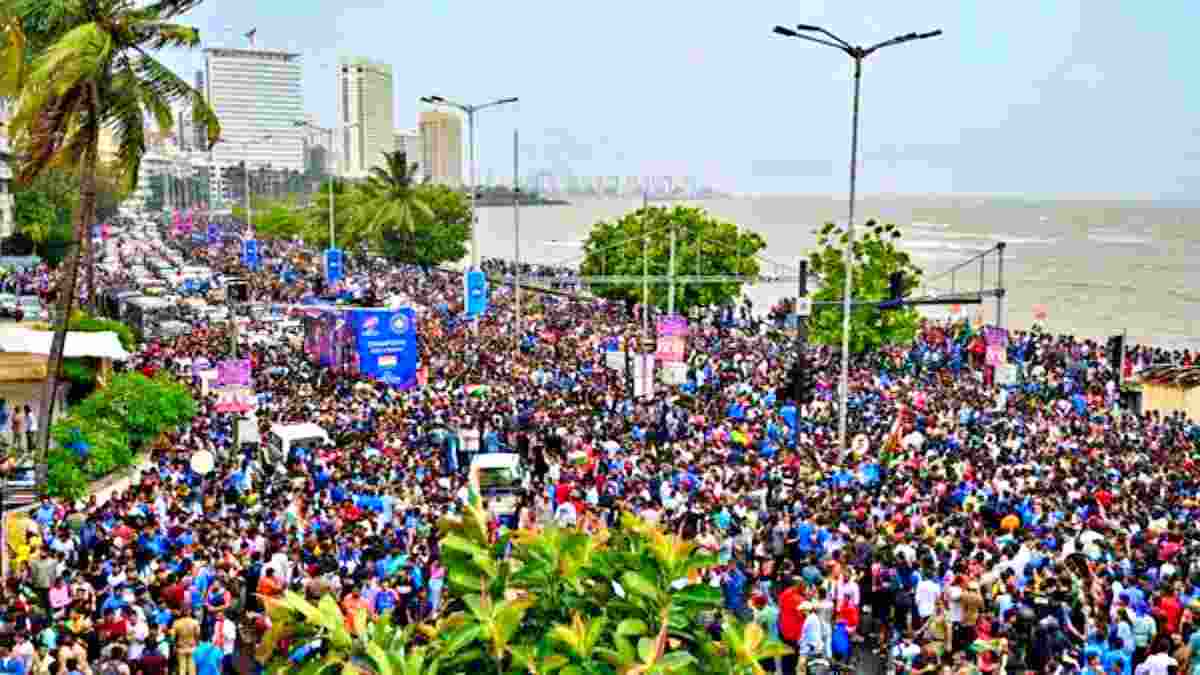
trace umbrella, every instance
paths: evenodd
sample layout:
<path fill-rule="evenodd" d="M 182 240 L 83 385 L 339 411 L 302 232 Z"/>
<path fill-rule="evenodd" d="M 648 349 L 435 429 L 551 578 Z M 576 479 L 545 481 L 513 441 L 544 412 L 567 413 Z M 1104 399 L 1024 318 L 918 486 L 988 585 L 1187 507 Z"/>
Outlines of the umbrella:
<path fill-rule="evenodd" d="M 1019 517 L 1014 514 L 1009 514 L 1002 519 L 1000 525 L 1001 529 L 1011 532 L 1019 528 L 1021 522 Z"/>

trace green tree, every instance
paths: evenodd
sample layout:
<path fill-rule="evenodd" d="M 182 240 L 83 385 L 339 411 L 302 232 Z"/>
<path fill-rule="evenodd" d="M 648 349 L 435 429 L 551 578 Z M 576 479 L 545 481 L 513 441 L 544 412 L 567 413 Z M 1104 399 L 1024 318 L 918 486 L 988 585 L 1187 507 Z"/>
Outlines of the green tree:
<path fill-rule="evenodd" d="M 920 285 L 921 269 L 913 263 L 910 255 L 898 247 L 902 232 L 893 224 L 881 225 L 871 220 L 857 230 L 853 250 L 852 298 L 856 301 L 881 301 L 889 298 L 891 274 L 895 272 L 903 272 L 903 290 L 906 295 Z M 819 249 L 809 255 L 810 271 L 821 279 L 821 288 L 813 296 L 814 301 L 837 301 L 837 304 L 816 306 L 809 320 L 809 338 L 815 343 L 841 346 L 843 315 L 841 304 L 845 281 L 844 253 L 847 237 L 845 230 L 830 223 L 816 231 Z M 914 307 L 881 311 L 875 304 L 853 306 L 851 314 L 850 349 L 856 353 L 874 350 L 885 344 L 902 344 L 913 340 L 921 318 Z"/>
<path fill-rule="evenodd" d="M 0 6 L 0 61 L 4 66 L 0 94 L 16 98 L 15 111 L 8 128 L 18 158 L 18 182 L 26 184 L 54 164 L 77 167 L 80 177 L 80 196 L 72 239 L 84 245 L 90 277 L 94 268 L 89 225 L 96 222 L 100 135 L 102 128 L 112 128 L 119 143 L 114 168 L 129 190 L 138 184 L 141 160 L 147 149 L 146 128 L 148 114 L 162 131 L 173 128 L 172 104 L 189 102 L 195 122 L 204 127 L 210 145 L 220 137 L 220 125 L 204 97 L 150 54 L 165 47 L 193 48 L 200 44 L 199 31 L 172 21 L 198 4 L 198 0 L 160 0 L 139 6 L 124 0 L 9 0 Z M 58 322 L 51 348 L 47 391 L 52 391 L 62 364 L 68 320 L 75 297 L 82 252 L 76 247 L 69 252 L 65 274 L 59 292 Z M 54 396 L 43 396 L 40 415 L 43 450 L 48 448 Z M 43 462 L 40 477 L 44 480 L 46 468 Z"/>
<path fill-rule="evenodd" d="M 256 236 L 261 239 L 289 240 L 298 236 L 304 238 L 311 235 L 311 216 L 305 209 L 300 208 L 292 199 L 279 200 L 256 198 L 252 201 L 253 211 L 251 220 Z M 236 207 L 232 210 L 234 216 L 244 222 L 248 222 L 245 208 Z"/>
<path fill-rule="evenodd" d="M 356 212 L 355 229 L 360 241 L 375 243 L 381 241 L 384 229 L 413 230 L 419 216 L 432 217 L 432 212 L 416 189 L 417 163 L 408 163 L 406 153 L 397 151 L 384 153 L 384 165 L 373 167 L 366 182 L 357 187 L 362 199 L 353 206 Z"/>
<path fill-rule="evenodd" d="M 594 226 L 585 243 L 581 273 L 590 276 L 643 276 L 643 237 L 646 241 L 647 272 L 651 276 L 666 276 L 669 272 L 670 250 L 670 231 L 674 228 L 676 235 L 675 275 L 758 275 L 760 268 L 756 255 L 766 247 L 766 242 L 757 233 L 741 230 L 737 225 L 719 220 L 698 207 L 676 206 L 671 208 L 646 207 L 630 213 L 613 222 L 601 221 Z M 735 301 L 741 294 L 742 282 L 696 284 L 676 283 L 676 311 L 682 313 L 691 307 L 717 305 Z M 639 281 L 594 286 L 594 293 L 609 298 L 642 301 L 642 286 Z M 666 308 L 670 287 L 664 284 L 652 284 L 649 288 L 650 302 L 660 308 Z"/>
<path fill-rule="evenodd" d="M 444 185 L 426 184 L 414 188 L 416 196 L 429 208 L 429 213 L 418 213 L 411 229 L 400 228 L 393 225 L 385 226 L 382 235 L 382 248 L 384 255 L 395 261 L 424 266 L 434 266 L 447 262 L 462 260 L 468 251 L 467 244 L 470 238 L 471 217 L 469 201 L 465 195 Z"/>
<path fill-rule="evenodd" d="M 108 386 L 95 392 L 71 411 L 75 417 L 85 420 L 108 420 L 120 425 L 128 436 L 130 444 L 136 449 L 155 439 L 158 435 L 190 421 L 199 409 L 187 386 L 165 375 L 149 378 L 137 371 L 114 376 Z"/>
<path fill-rule="evenodd" d="M 45 193 L 36 191 L 18 191 L 13 194 L 14 206 L 14 220 L 19 231 L 25 233 L 40 251 L 44 247 L 49 237 L 54 224 L 58 222 L 58 215 L 51 200 Z"/>

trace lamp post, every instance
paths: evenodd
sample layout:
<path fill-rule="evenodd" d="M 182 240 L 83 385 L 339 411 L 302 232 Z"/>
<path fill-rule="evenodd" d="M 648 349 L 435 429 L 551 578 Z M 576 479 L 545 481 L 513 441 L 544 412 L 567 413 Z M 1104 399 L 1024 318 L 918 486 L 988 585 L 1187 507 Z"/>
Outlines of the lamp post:
<path fill-rule="evenodd" d="M 818 26 L 799 24 L 794 29 L 776 25 L 772 32 L 779 35 L 800 39 L 834 48 L 848 55 L 853 62 L 853 89 L 852 122 L 847 231 L 847 240 L 844 253 L 845 283 L 843 294 L 843 313 L 839 421 L 839 449 L 842 455 L 846 453 L 849 359 L 849 339 L 852 304 L 852 274 L 857 167 L 860 97 L 862 62 L 875 52 L 883 48 L 942 35 L 942 30 L 901 35 L 868 47 L 854 46 L 827 30 Z M 823 37 L 813 37 L 813 32 Z"/>
<path fill-rule="evenodd" d="M 334 159 L 333 169 L 330 179 L 329 235 L 329 249 L 335 248 L 335 193 L 337 173 L 337 157 L 333 150 L 336 139 L 336 129 L 317 126 L 303 120 L 294 120 L 293 125 L 299 127 L 303 127 L 318 131 L 329 135 L 330 141 L 328 152 Z M 347 125 L 343 125 L 342 129 L 347 130 L 359 126 L 359 121 Z"/>
<path fill-rule="evenodd" d="M 464 113 L 468 118 L 469 148 L 469 162 L 471 166 L 470 206 L 472 219 L 471 236 L 471 269 L 478 269 L 480 265 L 480 256 L 478 240 L 478 219 L 476 207 L 477 175 L 477 169 L 475 145 L 475 114 L 485 109 L 517 102 L 518 98 L 514 97 L 499 99 L 484 104 L 472 105 L 461 104 L 444 98 L 439 95 L 421 97 L 421 101 L 431 105 L 444 106 L 456 109 Z"/>
<path fill-rule="evenodd" d="M 252 207 L 250 184 L 250 163 L 248 157 L 248 147 L 254 141 L 243 141 L 241 144 L 243 149 L 245 201 L 247 214 L 247 227 L 253 232 Z M 267 134 L 258 139 L 261 142 L 269 142 L 273 139 L 273 135 Z"/>

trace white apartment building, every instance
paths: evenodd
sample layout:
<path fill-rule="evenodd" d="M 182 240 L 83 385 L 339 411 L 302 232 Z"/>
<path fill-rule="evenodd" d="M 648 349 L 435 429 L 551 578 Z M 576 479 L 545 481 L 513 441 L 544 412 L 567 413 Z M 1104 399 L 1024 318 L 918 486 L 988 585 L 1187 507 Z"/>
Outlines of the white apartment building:
<path fill-rule="evenodd" d="M 354 178 L 364 178 L 372 167 L 381 165 L 384 161 L 383 154 L 394 150 L 394 110 L 392 69 L 390 65 L 356 57 L 341 57 L 339 61 L 337 77 L 337 116 L 343 138 L 339 158 L 344 175 Z"/>
<path fill-rule="evenodd" d="M 232 48 L 207 48 L 205 79 L 208 99 L 222 125 L 222 138 L 212 149 L 212 163 L 223 169 L 245 162 L 251 171 L 262 167 L 300 171 L 304 170 L 304 129 L 294 123 L 304 120 L 300 55 L 279 50 Z M 214 197 L 224 193 L 222 178 L 218 176 L 211 183 Z"/>
<path fill-rule="evenodd" d="M 417 180 L 423 180 L 428 177 L 428 172 L 423 163 L 423 157 L 420 132 L 416 129 L 397 130 L 394 135 L 395 142 L 394 150 L 405 154 L 409 164 L 417 163 Z"/>

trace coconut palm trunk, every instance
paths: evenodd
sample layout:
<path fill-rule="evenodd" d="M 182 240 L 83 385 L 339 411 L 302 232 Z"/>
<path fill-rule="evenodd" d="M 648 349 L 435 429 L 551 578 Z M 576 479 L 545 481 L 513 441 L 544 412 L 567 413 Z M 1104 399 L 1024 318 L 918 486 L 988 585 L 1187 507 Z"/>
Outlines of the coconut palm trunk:
<path fill-rule="evenodd" d="M 95 214 L 97 194 L 96 183 L 96 166 L 98 143 L 98 128 L 88 130 L 94 132 L 89 140 L 80 169 L 81 196 L 74 229 L 73 244 L 65 260 L 66 269 L 62 282 L 59 286 L 53 336 L 47 366 L 47 376 L 45 388 L 39 407 L 39 430 L 40 460 L 37 464 L 38 485 L 42 490 L 46 487 L 48 472 L 48 456 L 51 440 L 51 428 L 64 357 L 65 345 L 70 319 L 76 296 L 80 266 L 85 250 L 91 250 L 84 242 L 90 239 L 90 223 Z M 95 112 L 98 106 L 98 91 L 94 82 L 89 87 L 89 105 L 92 111 L 91 119 L 96 119 Z"/>

